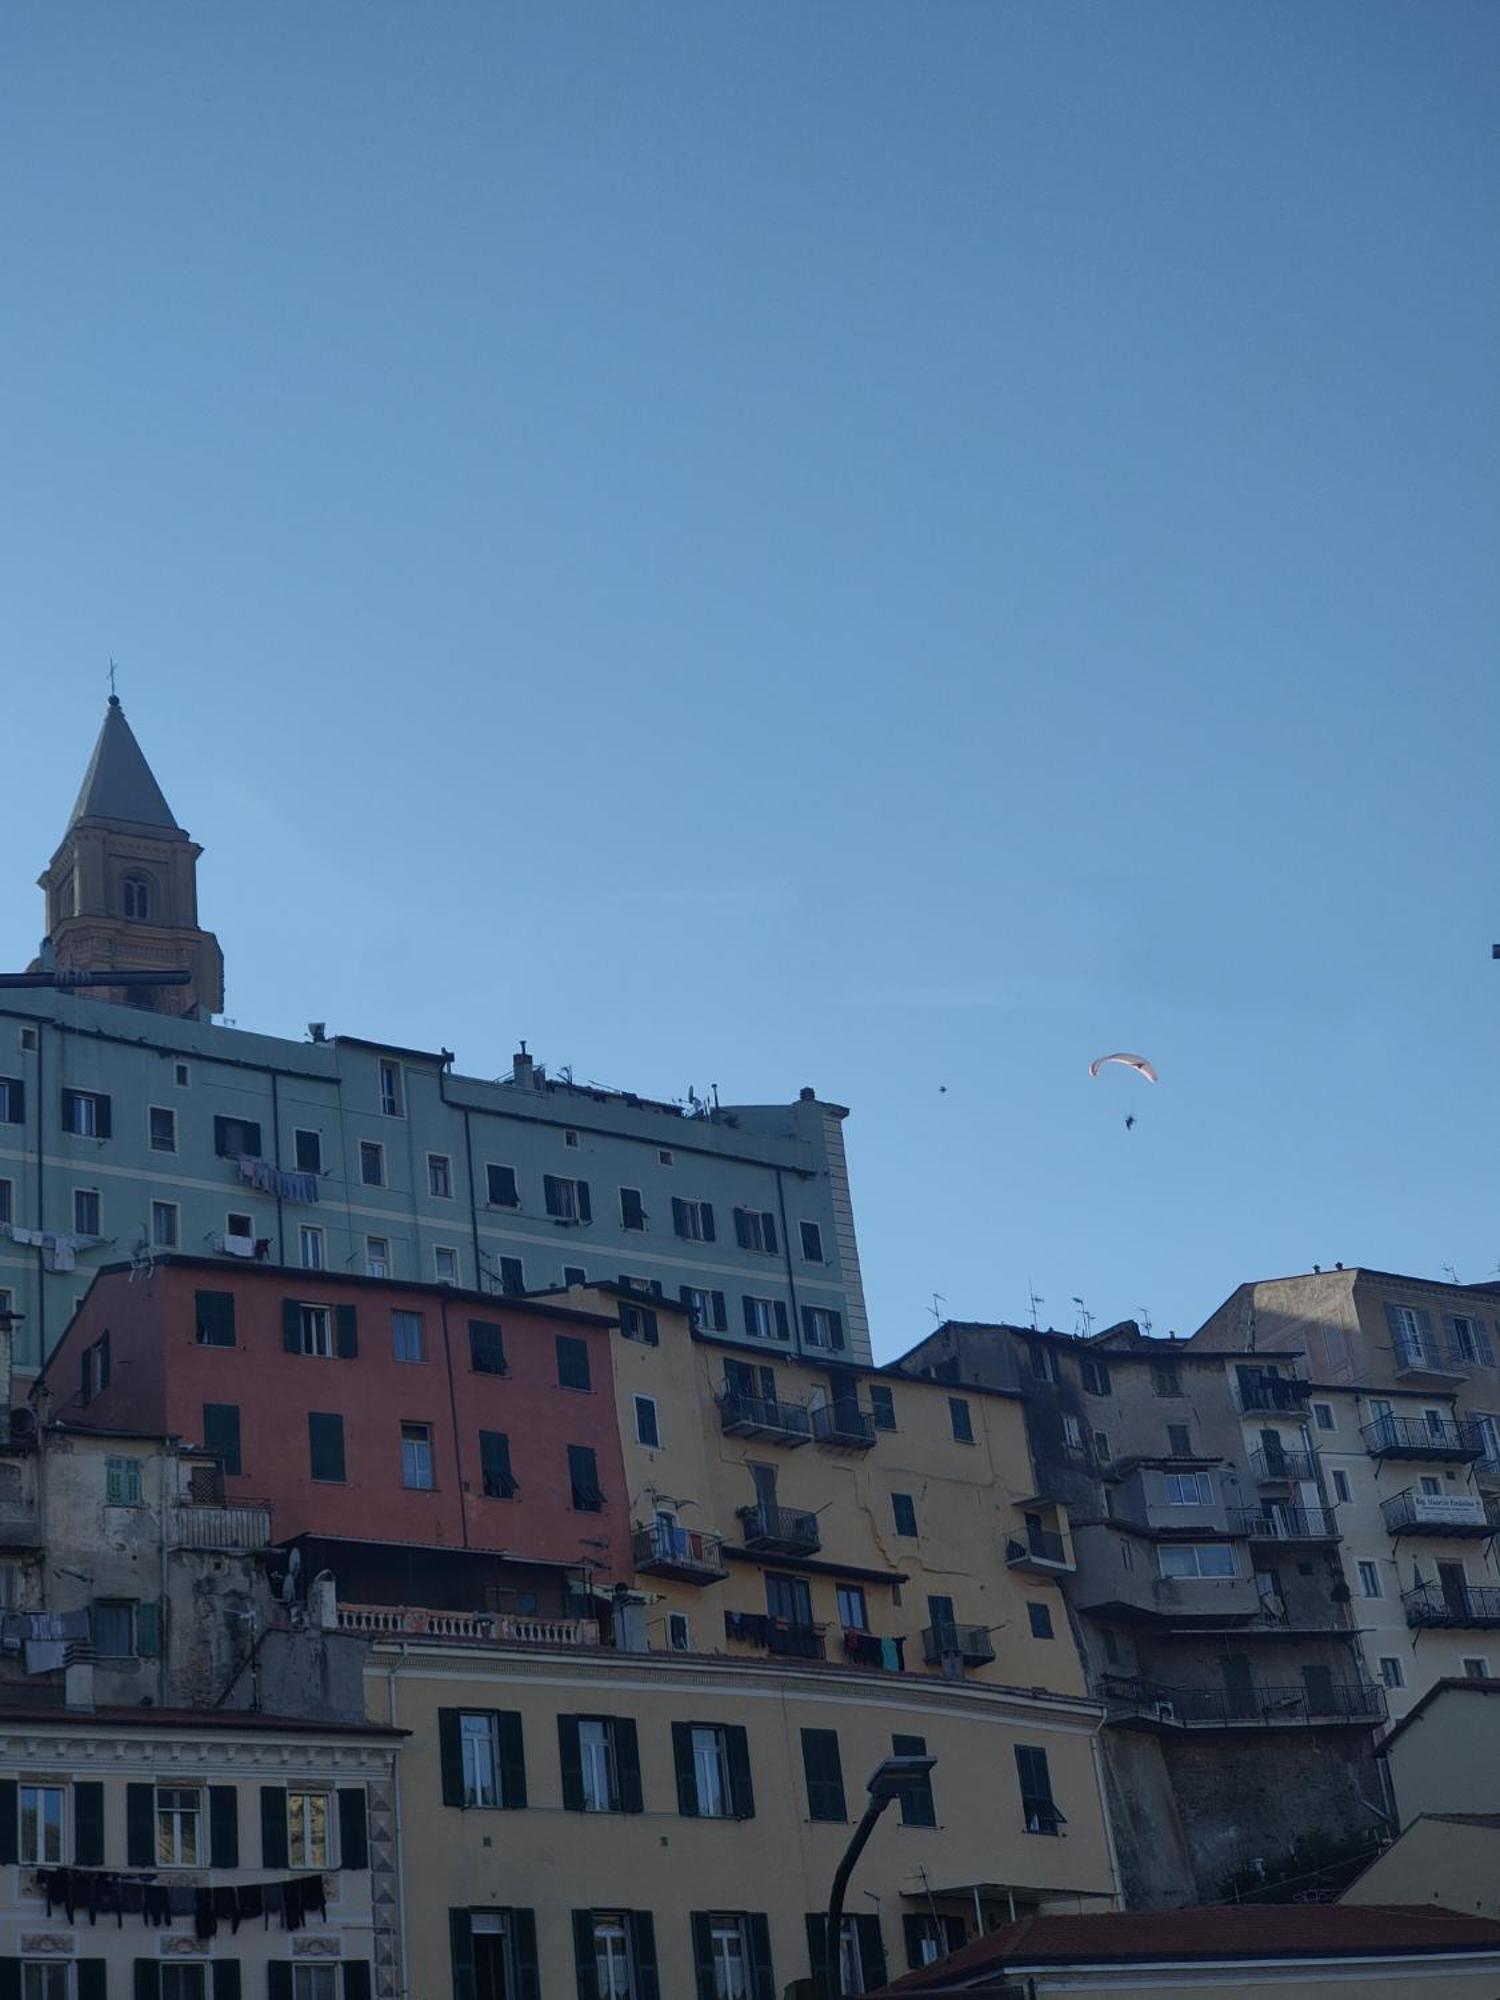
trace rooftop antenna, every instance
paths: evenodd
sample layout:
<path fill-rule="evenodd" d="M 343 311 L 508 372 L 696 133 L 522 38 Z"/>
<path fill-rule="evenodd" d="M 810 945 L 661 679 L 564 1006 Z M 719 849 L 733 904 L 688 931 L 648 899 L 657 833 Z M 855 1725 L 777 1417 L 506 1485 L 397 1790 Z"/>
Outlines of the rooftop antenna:
<path fill-rule="evenodd" d="M 1082 1338 L 1090 1338 L 1094 1316 L 1090 1313 L 1081 1297 L 1073 1295 L 1072 1301 L 1078 1309 L 1078 1320 L 1075 1326 L 1075 1335 L 1081 1328 Z"/>
<path fill-rule="evenodd" d="M 1143 1331 L 1148 1338 L 1152 1336 L 1153 1324 L 1149 1312 L 1144 1306 L 1138 1309 L 1138 1320 Z"/>
<path fill-rule="evenodd" d="M 1460 1283 L 1455 1267 L 1450 1264 L 1444 1264 L 1442 1267 L 1447 1275 L 1449 1280 L 1454 1286 L 1458 1286 Z"/>
<path fill-rule="evenodd" d="M 932 1304 L 930 1309 L 936 1323 L 941 1323 L 943 1316 L 940 1310 L 940 1304 L 946 1304 L 946 1296 L 934 1291 L 932 1295 Z"/>
<path fill-rule="evenodd" d="M 1032 1330 L 1039 1330 L 1038 1313 L 1039 1307 L 1045 1303 L 1044 1298 L 1035 1292 L 1033 1282 L 1028 1275 L 1028 1294 L 1030 1313 L 1030 1323 Z"/>

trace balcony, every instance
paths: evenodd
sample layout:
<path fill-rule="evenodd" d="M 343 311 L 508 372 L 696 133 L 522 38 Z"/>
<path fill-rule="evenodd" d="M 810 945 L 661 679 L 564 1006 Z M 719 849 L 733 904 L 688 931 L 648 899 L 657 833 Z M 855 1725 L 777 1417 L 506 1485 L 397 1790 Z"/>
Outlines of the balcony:
<path fill-rule="evenodd" d="M 1362 1426 L 1360 1432 L 1370 1456 L 1377 1458 L 1399 1458 L 1454 1462 L 1469 1462 L 1483 1458 L 1483 1445 L 1474 1426 L 1445 1418 L 1420 1421 L 1388 1413 Z"/>
<path fill-rule="evenodd" d="M 1455 1537 L 1487 1537 L 1500 1531 L 1500 1501 L 1475 1494 L 1427 1494 L 1416 1488 L 1408 1488 L 1383 1502 L 1381 1511 L 1387 1530 L 1392 1533 Z"/>
<path fill-rule="evenodd" d="M 27 1490 L 28 1483 L 23 1460 L 14 1458 L 0 1461 L 0 1548 L 12 1550 L 31 1550 L 42 1547 L 39 1513 Z"/>
<path fill-rule="evenodd" d="M 1472 1364 L 1450 1351 L 1445 1353 L 1436 1338 L 1430 1334 L 1407 1333 L 1396 1338 L 1393 1345 L 1394 1372 L 1397 1378 L 1419 1386 L 1454 1386 L 1468 1379 Z"/>
<path fill-rule="evenodd" d="M 338 1608 L 338 1630 L 371 1639 L 428 1639 L 436 1642 L 486 1646 L 521 1644 L 572 1647 L 590 1647 L 599 1645 L 599 1622 L 591 1619 L 563 1619 L 524 1615 L 433 1610 L 414 1607 L 340 1604 Z"/>
<path fill-rule="evenodd" d="M 683 1528 L 674 1524 L 660 1523 L 637 1529 L 633 1537 L 633 1558 L 636 1571 L 698 1585 L 707 1585 L 723 1580 L 727 1574 L 723 1563 L 721 1538 L 716 1534 Z"/>
<path fill-rule="evenodd" d="M 1404 1593 L 1402 1599 L 1408 1626 L 1417 1628 L 1456 1629 L 1500 1628 L 1500 1588 L 1468 1585 L 1446 1589 L 1441 1584 L 1427 1584 Z"/>
<path fill-rule="evenodd" d="M 1245 1413 L 1273 1412 L 1296 1413 L 1301 1411 L 1311 1393 L 1311 1383 L 1294 1377 L 1267 1375 L 1257 1379 L 1241 1376 L 1239 1386 L 1241 1411 Z"/>
<path fill-rule="evenodd" d="M 174 1518 L 174 1545 L 180 1549 L 223 1552 L 259 1552 L 272 1545 L 272 1517 L 270 1504 L 263 1501 L 219 1504 L 187 1504 L 176 1507 Z"/>
<path fill-rule="evenodd" d="M 1474 1465 L 1474 1478 L 1479 1485 L 1490 1490 L 1500 1488 L 1500 1457 L 1485 1456 L 1477 1460 Z"/>
<path fill-rule="evenodd" d="M 838 1449 L 863 1450 L 872 1447 L 876 1441 L 872 1417 L 861 1410 L 854 1399 L 841 1399 L 827 1404 L 813 1406 L 811 1413 L 813 1436 L 820 1443 Z"/>
<path fill-rule="evenodd" d="M 747 1551 L 788 1556 L 805 1556 L 815 1554 L 821 1545 L 818 1517 L 810 1512 L 762 1504 L 738 1508 L 737 1514 L 741 1527 L 743 1544 Z"/>
<path fill-rule="evenodd" d="M 1231 1527 L 1234 1532 L 1248 1536 L 1253 1541 L 1284 1543 L 1339 1540 L 1340 1534 L 1333 1511 L 1325 1508 L 1278 1507 L 1272 1508 L 1232 1510 Z"/>
<path fill-rule="evenodd" d="M 769 1652 L 776 1656 L 807 1660 L 823 1660 L 826 1656 L 824 1624 L 802 1624 L 770 1618 L 767 1622 L 766 1645 Z"/>
<path fill-rule="evenodd" d="M 1005 1546 L 1006 1561 L 1009 1568 L 1034 1574 L 1051 1575 L 1071 1573 L 1075 1566 L 1068 1553 L 1066 1542 L 1060 1533 L 1040 1527 L 1028 1525 L 1017 1535 L 1008 1535 Z"/>
<path fill-rule="evenodd" d="M 724 1434 L 768 1440 L 795 1447 L 809 1442 L 812 1436 L 812 1423 L 807 1408 L 796 1401 L 761 1398 L 726 1387 L 717 1399 Z"/>
<path fill-rule="evenodd" d="M 1250 1456 L 1252 1473 L 1257 1483 L 1263 1485 L 1275 1485 L 1311 1482 L 1316 1479 L 1316 1460 L 1313 1454 L 1301 1449 L 1274 1451 L 1261 1447 L 1253 1451 Z"/>
<path fill-rule="evenodd" d="M 990 1664 L 996 1656 L 993 1641 L 987 1628 L 971 1625 L 946 1624 L 924 1629 L 922 1636 L 925 1661 L 930 1665 L 939 1665 L 947 1658 L 958 1657 L 966 1667 Z"/>
<path fill-rule="evenodd" d="M 1385 1689 L 1370 1684 L 1334 1684 L 1314 1691 L 1305 1684 L 1263 1685 L 1252 1683 L 1243 1689 L 1183 1688 L 1148 1682 L 1119 1681 L 1105 1684 L 1104 1696 L 1112 1717 L 1130 1715 L 1166 1729 L 1215 1729 L 1321 1727 L 1344 1724 L 1370 1727 L 1386 1719 Z"/>

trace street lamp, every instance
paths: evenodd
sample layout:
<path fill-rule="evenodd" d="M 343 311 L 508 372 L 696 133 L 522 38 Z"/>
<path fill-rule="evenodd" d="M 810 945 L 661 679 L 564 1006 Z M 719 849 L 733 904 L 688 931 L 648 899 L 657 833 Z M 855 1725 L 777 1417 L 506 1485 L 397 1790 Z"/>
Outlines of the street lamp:
<path fill-rule="evenodd" d="M 893 1799 L 924 1788 L 937 1759 L 930 1755 L 902 1755 L 885 1758 L 867 1780 L 868 1803 L 833 1877 L 826 1921 L 827 2000 L 845 2000 L 842 1970 L 842 1926 L 845 1892 L 854 1867 L 883 1811 Z"/>

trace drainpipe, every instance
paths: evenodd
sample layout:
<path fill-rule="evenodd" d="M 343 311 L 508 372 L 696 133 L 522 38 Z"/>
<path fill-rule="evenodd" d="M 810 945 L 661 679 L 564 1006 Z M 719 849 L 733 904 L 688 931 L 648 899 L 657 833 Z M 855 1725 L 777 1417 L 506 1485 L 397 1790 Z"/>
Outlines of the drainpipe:
<path fill-rule="evenodd" d="M 397 1896 L 398 1948 L 400 1953 L 399 1990 L 403 1996 L 409 1993 L 405 1941 L 407 1936 L 404 1871 L 404 1842 L 400 1759 L 399 1748 L 390 1751 L 392 1783 L 394 1840 Z M 397 1666 L 392 1664 L 387 1670 L 388 1706 L 388 1723 L 393 1729 L 398 1727 Z M 404 1639 L 400 1645 L 401 1661 L 405 1659 L 408 1649 Z"/>
<path fill-rule="evenodd" d="M 803 1344 L 799 1305 L 792 1259 L 782 1170 L 778 1167 L 775 1171 L 784 1260 L 791 1301 L 791 1309 L 793 1324 L 793 1350 L 800 1356 L 803 1351 Z"/>
<path fill-rule="evenodd" d="M 180 1465 L 177 1448 L 175 1443 L 162 1453 L 158 1461 L 160 1486 L 158 1507 L 160 1552 L 160 1590 L 158 1620 L 159 1654 L 157 1676 L 157 1704 L 165 1708 L 169 1633 L 168 1578 L 169 1573 L 168 1540 L 169 1531 L 168 1518 L 169 1501 L 167 1487 L 170 1467 L 174 1486 Z"/>
<path fill-rule="evenodd" d="M 489 1288 L 483 1282 L 484 1277 L 477 1219 L 477 1202 L 472 1143 L 471 1114 L 469 1106 L 454 1106 L 446 1095 L 445 1086 L 447 1071 L 445 1066 L 439 1073 L 439 1098 L 447 1107 L 460 1109 L 463 1121 L 466 1171 L 467 1176 L 472 1245 L 475 1264 L 475 1291 L 483 1291 Z"/>
<path fill-rule="evenodd" d="M 38 1022 L 36 1061 L 36 1214 L 34 1227 L 40 1230 L 45 1227 L 45 1081 L 44 1066 L 46 1039 L 44 1023 Z M 46 1277 L 42 1250 L 39 1245 L 34 1252 L 36 1269 L 37 1355 L 38 1368 L 44 1365 L 48 1357 L 46 1331 Z"/>
<path fill-rule="evenodd" d="M 272 1069 L 270 1073 L 273 1117 L 273 1165 L 280 1171 L 280 1137 L 278 1080 L 276 1071 Z M 285 1251 L 283 1205 L 278 1183 L 278 1191 L 276 1199 L 277 1259 L 279 1264 L 285 1265 Z"/>
<path fill-rule="evenodd" d="M 1105 1717 L 1101 1715 L 1091 1731 L 1089 1738 L 1097 1792 L 1104 1824 L 1114 1907 L 1118 1909 L 1123 1907 L 1120 1872 L 1113 1828 L 1108 1803 L 1100 1740 L 1105 1723 Z"/>
<path fill-rule="evenodd" d="M 448 1302 L 446 1290 L 440 1290 L 439 1301 L 445 1368 L 447 1379 L 454 1460 L 454 1477 L 459 1499 L 463 1548 L 468 1549 L 470 1545 L 462 1467 L 462 1452 L 457 1412 L 448 1315 Z"/>

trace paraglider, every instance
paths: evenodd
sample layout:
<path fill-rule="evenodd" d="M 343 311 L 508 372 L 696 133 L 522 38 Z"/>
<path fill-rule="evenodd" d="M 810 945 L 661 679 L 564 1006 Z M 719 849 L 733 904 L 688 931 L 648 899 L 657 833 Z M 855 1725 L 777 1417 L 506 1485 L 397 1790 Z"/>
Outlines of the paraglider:
<path fill-rule="evenodd" d="M 1140 1055 L 1121 1052 L 1102 1056 L 1089 1063 L 1089 1075 L 1096 1079 L 1105 1065 L 1115 1063 L 1131 1068 L 1153 1084 L 1159 1080 L 1157 1071 L 1149 1061 Z"/>

